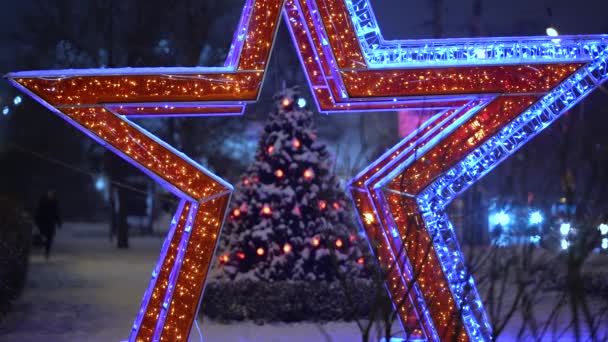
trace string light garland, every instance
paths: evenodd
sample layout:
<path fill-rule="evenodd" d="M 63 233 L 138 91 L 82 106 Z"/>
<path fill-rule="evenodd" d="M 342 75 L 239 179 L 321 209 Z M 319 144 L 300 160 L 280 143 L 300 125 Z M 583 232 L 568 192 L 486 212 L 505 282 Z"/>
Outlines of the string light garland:
<path fill-rule="evenodd" d="M 383 38 L 368 0 L 247 0 L 224 67 L 216 68 L 136 68 L 18 72 L 6 75 L 12 83 L 54 112 L 146 173 L 181 199 L 181 200 L 128 341 L 187 341 L 233 187 L 129 120 L 133 117 L 159 117 L 181 115 L 238 115 L 258 96 L 282 11 L 319 110 L 326 113 L 409 108 L 423 108 L 437 111 L 431 119 L 349 182 L 350 192 L 368 237 L 379 242 L 378 258 L 384 266 L 392 266 L 386 282 L 397 309 L 402 325 L 426 340 L 490 341 L 492 333 L 472 277 L 468 274 L 450 222 L 444 210 L 449 202 L 608 79 L 608 38 L 604 36 L 573 36 L 545 37 L 391 41 Z M 422 269 L 415 283 L 411 281 L 411 273 Z M 418 252 L 428 246 L 431 250 L 427 258 Z M 266 251 L 260 246 L 255 252 L 262 257 Z M 258 176 L 242 183 L 259 183 Z M 266 205 L 261 209 L 271 215 L 272 209 Z M 313 246 L 321 244 L 319 238 L 312 238 Z M 292 141 L 293 148 L 301 148 L 298 140 Z M 266 153 L 274 153 L 274 146 L 267 146 Z"/>

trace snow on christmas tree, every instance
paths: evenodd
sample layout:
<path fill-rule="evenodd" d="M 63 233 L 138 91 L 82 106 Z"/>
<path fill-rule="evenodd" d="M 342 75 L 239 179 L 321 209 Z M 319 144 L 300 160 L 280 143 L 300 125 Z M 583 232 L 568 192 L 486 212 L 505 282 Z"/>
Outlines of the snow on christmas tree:
<path fill-rule="evenodd" d="M 318 143 L 312 114 L 296 89 L 290 88 L 275 96 L 276 108 L 269 116 L 256 153 L 256 159 L 243 176 L 235 192 L 217 255 L 220 267 L 219 278 L 248 279 L 271 281 L 335 281 L 338 273 L 350 276 L 360 274 L 364 261 L 360 248 L 359 238 L 350 225 L 351 221 L 344 194 L 331 170 L 330 154 L 323 144 Z"/>

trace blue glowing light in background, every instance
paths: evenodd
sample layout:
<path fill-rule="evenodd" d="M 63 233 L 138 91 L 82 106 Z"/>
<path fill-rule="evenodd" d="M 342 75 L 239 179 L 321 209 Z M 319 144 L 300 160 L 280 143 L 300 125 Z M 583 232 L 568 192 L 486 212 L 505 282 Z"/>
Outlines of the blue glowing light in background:
<path fill-rule="evenodd" d="M 506 212 L 502 211 L 491 215 L 490 221 L 492 225 L 500 225 L 504 227 L 505 226 L 509 224 L 511 220 L 510 216 L 506 213 Z"/>
<path fill-rule="evenodd" d="M 571 229 L 571 227 L 570 223 L 562 223 L 560 226 L 560 233 L 565 236 L 569 234 Z"/>
<path fill-rule="evenodd" d="M 542 214 L 538 211 L 534 211 L 536 212 L 532 212 L 529 219 L 529 223 L 532 225 L 536 225 L 542 223 L 543 219 L 543 218 Z"/>
<path fill-rule="evenodd" d="M 2 114 L 6 116 L 10 113 L 10 108 L 8 106 L 4 106 L 2 109 Z"/>
<path fill-rule="evenodd" d="M 20 96 L 15 96 L 13 100 L 13 104 L 16 106 L 20 105 L 22 102 L 22 97 Z"/>
<path fill-rule="evenodd" d="M 106 186 L 106 182 L 104 178 L 105 177 L 98 177 L 95 183 L 95 187 L 97 189 L 95 190 L 102 191 L 104 190 Z"/>
<path fill-rule="evenodd" d="M 302 98 L 300 98 L 297 100 L 297 104 L 299 108 L 304 108 L 307 104 L 307 103 L 306 99 Z"/>
<path fill-rule="evenodd" d="M 601 235 L 608 235 L 608 224 L 603 223 L 598 226 L 598 230 L 600 231 Z"/>

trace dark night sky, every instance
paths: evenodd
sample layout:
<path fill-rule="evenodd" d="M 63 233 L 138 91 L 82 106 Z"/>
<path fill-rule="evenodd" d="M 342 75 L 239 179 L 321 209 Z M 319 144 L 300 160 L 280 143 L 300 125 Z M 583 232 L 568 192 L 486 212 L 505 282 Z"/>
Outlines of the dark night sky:
<path fill-rule="evenodd" d="M 482 0 L 482 30 L 484 36 L 544 35 L 546 26 L 555 26 L 561 34 L 597 34 L 608 33 L 608 21 L 605 16 L 608 11 L 608 1 L 602 0 L 508 0 Z M 431 27 L 424 24 L 431 20 L 431 0 L 372 0 L 373 5 L 384 35 L 386 39 L 431 38 Z M 444 0 L 444 24 L 446 37 L 468 37 L 472 10 L 472 0 Z"/>
<path fill-rule="evenodd" d="M 539 35 L 544 35 L 544 29 L 548 26 L 556 26 L 561 34 L 593 34 L 608 33 L 608 21 L 605 16 L 608 11 L 608 1 L 600 0 L 509 0 L 483 0 L 482 29 L 484 36 Z M 431 2 L 427 0 L 371 0 L 381 25 L 384 36 L 388 39 L 403 39 L 430 38 L 432 32 L 429 23 L 431 19 Z M 13 72 L 16 64 L 13 49 L 15 42 L 11 42 L 9 35 L 13 32 L 20 15 L 32 4 L 31 0 L 14 1 L 2 0 L 0 15 L 0 73 Z M 446 37 L 463 37 L 468 35 L 471 15 L 471 0 L 444 0 L 444 27 Z M 232 33 L 226 35 L 226 41 L 231 39 Z"/>

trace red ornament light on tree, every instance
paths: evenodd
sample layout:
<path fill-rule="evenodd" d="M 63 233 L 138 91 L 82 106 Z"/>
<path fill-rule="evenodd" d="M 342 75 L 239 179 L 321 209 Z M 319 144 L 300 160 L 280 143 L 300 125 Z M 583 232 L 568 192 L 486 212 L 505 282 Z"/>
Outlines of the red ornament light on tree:
<path fill-rule="evenodd" d="M 289 98 L 286 97 L 282 100 L 281 105 L 285 108 L 286 108 L 290 106 L 291 104 L 291 102 Z"/>
<path fill-rule="evenodd" d="M 219 257 L 219 261 L 222 263 L 227 263 L 229 260 L 229 256 L 227 255 L 223 255 Z"/>
<path fill-rule="evenodd" d="M 292 251 L 292 247 L 289 243 L 285 243 L 283 247 L 283 252 L 286 254 L 291 252 Z"/>
<path fill-rule="evenodd" d="M 268 154 L 271 154 L 274 150 L 275 149 L 274 146 L 270 145 L 272 146 L 268 146 L 266 150 Z"/>
<path fill-rule="evenodd" d="M 326 201 L 322 200 L 319 200 L 318 205 L 319 209 L 321 210 L 325 210 L 327 206 L 327 205 Z"/>
<path fill-rule="evenodd" d="M 312 244 L 314 247 L 318 247 L 320 244 L 320 238 L 318 237 L 314 237 L 312 240 Z"/>
<path fill-rule="evenodd" d="M 246 256 L 245 253 L 241 252 L 237 252 L 239 253 L 236 253 L 237 258 L 241 259 L 239 260 L 244 260 Z"/>
<path fill-rule="evenodd" d="M 361 257 L 357 259 L 357 263 L 360 264 L 364 264 L 365 262 L 364 258 L 362 257 Z"/>
<path fill-rule="evenodd" d="M 293 147 L 297 149 L 299 149 L 301 146 L 301 142 L 296 138 L 294 138 L 292 142 Z"/>
<path fill-rule="evenodd" d="M 277 169 L 275 172 L 275 176 L 279 178 L 282 178 L 284 176 L 284 172 L 280 169 Z"/>
<path fill-rule="evenodd" d="M 314 178 L 314 174 L 313 170 L 309 168 L 310 169 L 305 170 L 303 174 L 304 179 L 308 180 L 312 180 Z"/>
<path fill-rule="evenodd" d="M 262 209 L 262 213 L 265 215 L 270 215 L 272 214 L 272 210 L 269 205 L 265 204 Z"/>
<path fill-rule="evenodd" d="M 338 202 L 334 202 L 332 205 L 335 210 L 339 210 L 340 208 L 340 204 Z"/>
<path fill-rule="evenodd" d="M 234 209 L 233 211 L 233 215 L 234 217 L 238 217 L 242 214 L 241 213 L 240 209 L 236 208 L 238 209 Z"/>
<path fill-rule="evenodd" d="M 339 248 L 343 247 L 343 241 L 341 239 L 337 239 L 335 243 L 335 245 L 338 249 Z"/>

